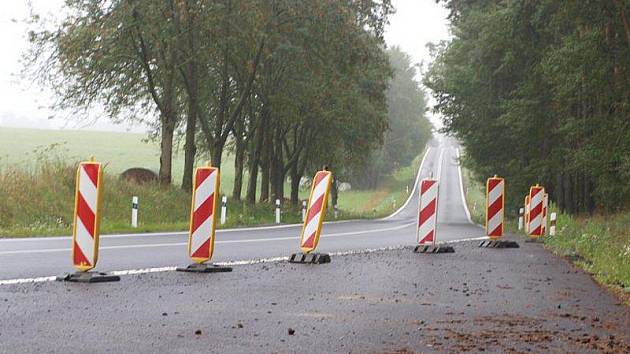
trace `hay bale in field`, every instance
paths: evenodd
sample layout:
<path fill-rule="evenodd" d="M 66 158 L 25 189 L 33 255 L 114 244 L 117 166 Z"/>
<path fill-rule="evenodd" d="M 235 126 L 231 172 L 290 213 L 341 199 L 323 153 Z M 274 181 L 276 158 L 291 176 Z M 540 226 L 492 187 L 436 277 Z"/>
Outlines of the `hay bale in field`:
<path fill-rule="evenodd" d="M 131 182 L 138 184 L 150 183 L 158 181 L 158 175 L 154 172 L 148 169 L 144 168 L 131 168 L 126 170 L 121 174 L 120 178 L 126 181 Z"/>

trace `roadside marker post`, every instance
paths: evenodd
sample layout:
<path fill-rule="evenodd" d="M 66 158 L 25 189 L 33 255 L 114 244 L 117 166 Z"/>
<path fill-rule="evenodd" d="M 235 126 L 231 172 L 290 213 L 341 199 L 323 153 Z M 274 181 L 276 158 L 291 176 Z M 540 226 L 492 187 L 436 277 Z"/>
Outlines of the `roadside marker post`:
<path fill-rule="evenodd" d="M 216 218 L 217 200 L 219 195 L 220 177 L 220 171 L 218 167 L 213 167 L 209 165 L 196 168 L 194 176 L 191 206 L 190 229 L 188 243 L 188 255 L 195 262 L 185 268 L 177 267 L 177 271 L 202 273 L 225 272 L 233 271 L 231 267 L 225 267 L 212 264 L 205 264 L 212 258 L 214 251 L 216 224 Z"/>
<path fill-rule="evenodd" d="M 454 248 L 451 246 L 440 246 L 437 242 L 437 213 L 438 207 L 439 185 L 438 179 L 427 178 L 420 181 L 419 197 L 418 220 L 416 235 L 418 244 L 414 249 L 414 253 L 454 253 Z"/>
<path fill-rule="evenodd" d="M 222 198 L 221 207 L 221 225 L 223 225 L 226 223 L 227 211 L 227 196 L 223 196 Z"/>
<path fill-rule="evenodd" d="M 333 206 L 334 212 L 334 219 L 338 219 L 338 206 L 336 204 Z"/>
<path fill-rule="evenodd" d="M 65 274 L 55 279 L 62 281 L 94 283 L 99 282 L 120 281 L 120 276 L 97 272 L 90 272 L 91 269 L 95 268 L 98 260 L 99 243 L 102 196 L 102 164 L 91 159 L 87 162 L 81 162 L 78 167 L 76 176 L 75 205 L 73 223 L 72 250 L 72 262 L 77 271 L 72 274 Z"/>
<path fill-rule="evenodd" d="M 548 195 L 546 192 L 544 195 L 543 204 L 542 223 L 542 234 L 544 237 L 547 233 L 548 207 Z"/>
<path fill-rule="evenodd" d="M 480 242 L 479 247 L 492 248 L 519 248 L 518 242 L 506 240 L 500 240 L 503 235 L 504 227 L 505 186 L 505 180 L 496 175 L 487 179 L 486 188 L 486 211 L 485 228 L 486 234 L 491 239 Z"/>
<path fill-rule="evenodd" d="M 330 262 L 330 255 L 323 253 L 314 253 L 319 241 L 323 222 L 325 216 L 332 179 L 332 173 L 327 170 L 321 170 L 316 173 L 313 179 L 310 196 L 308 201 L 306 215 L 301 234 L 300 241 L 300 247 L 302 252 L 298 253 L 292 254 L 289 260 L 290 263 L 304 263 L 321 264 Z"/>
<path fill-rule="evenodd" d="M 303 202 L 302 200 L 302 221 L 303 223 L 306 219 L 306 216 L 307 202 L 305 199 Z"/>
<path fill-rule="evenodd" d="M 133 196 L 132 199 L 132 210 L 131 225 L 134 229 L 138 227 L 138 210 L 139 204 L 138 206 L 139 201 L 137 196 Z"/>
<path fill-rule="evenodd" d="M 552 212 L 550 215 L 550 221 L 549 236 L 555 236 L 556 234 L 556 228 L 557 216 L 556 212 Z"/>
<path fill-rule="evenodd" d="M 543 206 L 544 196 L 545 192 L 543 187 L 537 184 L 537 185 L 530 187 L 528 210 L 528 234 L 532 241 L 537 241 L 543 234 L 543 227 L 542 223 L 543 219 Z"/>
<path fill-rule="evenodd" d="M 276 205 L 275 212 L 275 222 L 276 224 L 280 224 L 281 222 L 281 212 L 280 203 L 280 199 L 276 199 L 275 204 Z"/>
<path fill-rule="evenodd" d="M 519 231 L 523 230 L 524 212 L 524 208 L 519 208 L 518 228 Z"/>

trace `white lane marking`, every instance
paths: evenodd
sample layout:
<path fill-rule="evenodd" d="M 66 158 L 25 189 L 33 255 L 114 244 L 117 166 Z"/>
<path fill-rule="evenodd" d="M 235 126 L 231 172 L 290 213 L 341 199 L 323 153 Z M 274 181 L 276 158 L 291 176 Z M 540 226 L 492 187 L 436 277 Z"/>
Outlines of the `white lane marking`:
<path fill-rule="evenodd" d="M 481 225 L 478 225 L 473 222 L 468 208 L 464 191 L 462 174 L 460 156 L 461 158 L 459 147 L 457 150 L 456 148 L 456 153 L 458 161 L 458 173 L 460 189 L 461 196 L 463 207 L 467 217 L 468 221 L 472 224 L 481 227 Z"/>
<path fill-rule="evenodd" d="M 441 178 L 441 174 L 442 170 L 443 160 L 444 148 L 440 148 L 440 152 L 438 160 L 438 163 L 437 174 L 435 178 L 436 179 L 439 181 Z"/>
<path fill-rule="evenodd" d="M 411 222 L 393 227 L 360 231 L 354 231 L 338 233 L 325 234 L 320 237 L 326 238 L 350 236 L 358 236 L 366 234 L 389 231 L 394 231 L 406 228 L 412 225 L 415 225 L 415 222 Z M 188 244 L 185 242 L 179 242 L 175 243 L 142 244 L 107 246 L 100 247 L 100 250 L 123 249 L 145 248 L 166 247 L 183 246 Z M 267 238 L 236 240 L 226 240 L 216 241 L 217 244 L 246 243 L 293 240 L 299 239 L 299 236 L 295 236 L 285 237 Z M 6 251 L 0 252 L 0 255 L 29 254 L 44 253 L 69 252 L 69 249 L 65 248 L 55 248 L 57 249 L 22 250 Z"/>
<path fill-rule="evenodd" d="M 395 216 L 405 209 L 410 202 L 415 193 L 418 188 L 418 186 L 421 176 L 421 172 L 423 168 L 426 159 L 431 149 L 431 147 L 427 147 L 426 151 L 423 157 L 417 173 L 417 174 L 413 189 L 409 195 L 409 196 L 405 203 L 397 210 L 392 214 L 380 220 L 386 220 L 391 218 Z"/>
<path fill-rule="evenodd" d="M 118 234 L 100 235 L 100 239 L 109 239 L 139 237 L 139 238 L 148 237 L 171 236 L 188 236 L 189 232 L 187 231 L 178 231 L 174 232 L 165 232 L 143 233 Z M 268 226 L 221 229 L 217 229 L 216 233 L 225 233 L 249 231 L 260 231 L 282 229 L 303 227 L 302 223 L 297 224 L 292 224 Z M 57 237 L 34 237 L 22 238 L 18 237 L 12 238 L 0 238 L 0 243 L 5 242 L 22 242 L 47 241 L 72 240 L 72 236 L 61 236 Z M 362 221 L 372 221 L 368 219 L 348 219 L 350 220 L 330 221 L 325 221 L 323 225 L 334 224 L 339 224 Z"/>
<path fill-rule="evenodd" d="M 287 261 L 289 257 L 284 256 L 282 257 L 272 257 L 268 258 L 221 262 L 213 263 L 222 266 L 249 265 L 267 263 L 274 263 Z M 406 249 L 411 245 L 399 245 L 386 247 L 357 250 L 340 251 L 329 253 L 330 256 L 341 256 L 359 254 L 366 254 L 383 251 Z M 175 271 L 177 267 L 173 266 L 166 267 L 146 268 L 125 270 L 121 270 L 109 272 L 109 274 L 118 275 L 129 275 L 153 273 L 162 272 Z M 9 285 L 55 281 L 58 276 L 44 276 L 46 277 L 24 278 L 0 280 L 0 285 Z M 477 240 L 488 239 L 488 237 L 480 237 L 478 238 L 471 238 L 459 240 L 447 241 L 442 243 L 454 243 Z"/>

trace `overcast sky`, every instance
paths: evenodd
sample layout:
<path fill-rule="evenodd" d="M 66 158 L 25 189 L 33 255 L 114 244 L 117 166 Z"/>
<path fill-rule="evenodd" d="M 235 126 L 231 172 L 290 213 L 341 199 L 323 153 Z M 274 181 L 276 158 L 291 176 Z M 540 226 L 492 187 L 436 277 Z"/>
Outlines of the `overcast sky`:
<path fill-rule="evenodd" d="M 26 80 L 20 79 L 19 73 L 22 67 L 19 59 L 28 46 L 26 40 L 26 25 L 22 22 L 28 15 L 28 0 L 3 0 L 0 15 L 0 48 L 4 49 L 0 57 L 0 126 L 13 126 L 46 128 L 114 130 L 123 131 L 127 130 L 142 131 L 143 127 L 131 127 L 115 125 L 103 120 L 91 126 L 68 119 L 67 114 L 57 114 L 57 118 L 49 119 L 53 113 L 47 108 L 51 101 L 50 94 Z M 425 44 L 449 38 L 446 18 L 447 12 L 433 0 L 392 0 L 398 12 L 389 19 L 391 23 L 386 32 L 386 40 L 389 46 L 397 45 L 410 55 L 415 63 L 428 62 L 430 58 Z M 58 14 L 64 0 L 30 0 L 31 3 L 38 13 L 51 14 Z"/>

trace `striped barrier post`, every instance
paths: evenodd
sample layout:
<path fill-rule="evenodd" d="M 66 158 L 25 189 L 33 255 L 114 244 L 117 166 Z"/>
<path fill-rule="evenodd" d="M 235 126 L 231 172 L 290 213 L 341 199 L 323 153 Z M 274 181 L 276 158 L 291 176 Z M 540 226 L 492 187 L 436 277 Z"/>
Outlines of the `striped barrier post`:
<path fill-rule="evenodd" d="M 555 236 L 556 234 L 556 230 L 557 214 L 554 212 L 553 211 L 550 215 L 550 222 L 549 235 L 551 236 Z"/>
<path fill-rule="evenodd" d="M 525 223 L 524 227 L 525 229 L 525 233 L 528 234 L 529 234 L 529 215 L 530 217 L 529 208 L 529 203 L 530 199 L 529 195 L 526 195 L 525 198 L 524 203 L 525 215 L 524 219 Z"/>
<path fill-rule="evenodd" d="M 96 266 L 98 260 L 100 227 L 100 213 L 102 198 L 102 164 L 91 159 L 87 162 L 81 162 L 78 167 L 76 176 L 75 205 L 73 223 L 72 252 L 72 265 L 79 271 L 73 274 L 64 274 L 56 279 L 62 281 L 85 282 L 90 283 L 97 282 L 116 281 L 120 280 L 119 276 L 108 275 L 104 273 L 88 272 Z"/>
<path fill-rule="evenodd" d="M 491 240 L 482 240 L 478 247 L 499 248 L 519 248 L 518 243 L 508 240 L 501 240 L 504 230 L 504 217 L 505 195 L 505 180 L 496 175 L 487 179 L 486 186 L 486 213 L 485 228 L 486 234 Z"/>
<path fill-rule="evenodd" d="M 324 219 L 332 181 L 332 173 L 327 170 L 321 170 L 316 173 L 313 180 L 310 196 L 307 205 L 306 217 L 303 226 L 300 239 L 300 247 L 302 252 L 294 254 L 290 257 L 289 262 L 294 263 L 330 263 L 330 258 L 329 254 L 313 253 L 318 244 Z"/>
<path fill-rule="evenodd" d="M 504 212 L 504 205 L 505 183 L 504 179 L 496 176 L 487 179 L 486 188 L 486 221 L 485 225 L 486 235 L 493 239 L 499 239 L 503 234 Z"/>
<path fill-rule="evenodd" d="M 534 238 L 538 238 L 543 235 L 542 222 L 543 205 L 544 195 L 544 188 L 538 185 L 530 187 L 529 200 L 529 209 L 528 232 L 530 237 Z"/>
<path fill-rule="evenodd" d="M 416 235 L 418 245 L 414 248 L 414 252 L 419 253 L 453 253 L 454 249 L 450 246 L 443 246 L 437 245 L 437 218 L 439 190 L 439 181 L 431 178 L 427 178 L 420 181 L 419 198 L 418 221 Z"/>
<path fill-rule="evenodd" d="M 547 223 L 548 215 L 547 217 L 548 211 L 548 195 L 549 194 L 545 193 L 543 199 L 543 203 L 542 222 L 542 234 L 544 237 L 547 233 Z"/>
<path fill-rule="evenodd" d="M 222 267 L 211 264 L 205 264 L 213 257 L 215 240 L 217 200 L 219 195 L 220 177 L 220 171 L 218 167 L 213 167 L 209 165 L 196 168 L 193 180 L 191 207 L 190 228 L 188 242 L 188 255 L 195 262 L 185 268 L 177 268 L 178 271 L 206 273 L 215 272 L 228 272 L 232 270 L 230 267 Z"/>

